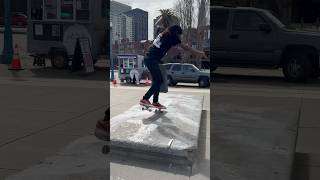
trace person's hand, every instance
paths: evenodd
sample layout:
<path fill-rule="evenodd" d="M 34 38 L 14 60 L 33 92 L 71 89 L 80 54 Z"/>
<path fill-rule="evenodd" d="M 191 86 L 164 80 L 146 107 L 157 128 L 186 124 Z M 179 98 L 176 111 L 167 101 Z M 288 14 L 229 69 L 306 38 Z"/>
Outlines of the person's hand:
<path fill-rule="evenodd" d="M 200 51 L 199 54 L 200 58 L 206 59 L 207 57 L 208 56 L 204 53 L 206 52 Z"/>

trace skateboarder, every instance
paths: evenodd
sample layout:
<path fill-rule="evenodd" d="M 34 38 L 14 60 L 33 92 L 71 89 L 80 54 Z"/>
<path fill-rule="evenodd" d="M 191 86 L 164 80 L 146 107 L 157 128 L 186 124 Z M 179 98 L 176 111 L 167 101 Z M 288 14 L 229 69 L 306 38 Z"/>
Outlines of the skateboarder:
<path fill-rule="evenodd" d="M 165 109 L 167 108 L 159 103 L 159 98 L 160 86 L 163 81 L 161 73 L 159 66 L 161 60 L 172 47 L 176 46 L 180 46 L 183 50 L 191 52 L 192 54 L 196 54 L 201 56 L 206 57 L 205 53 L 203 51 L 199 51 L 181 43 L 182 28 L 178 25 L 174 25 L 169 27 L 164 31 L 157 36 L 145 57 L 144 62 L 146 66 L 149 70 L 151 74 L 153 83 L 150 88 L 140 101 L 140 105 L 148 107 L 153 107 L 161 109 Z M 149 100 L 153 95 L 153 101 L 152 105 Z"/>

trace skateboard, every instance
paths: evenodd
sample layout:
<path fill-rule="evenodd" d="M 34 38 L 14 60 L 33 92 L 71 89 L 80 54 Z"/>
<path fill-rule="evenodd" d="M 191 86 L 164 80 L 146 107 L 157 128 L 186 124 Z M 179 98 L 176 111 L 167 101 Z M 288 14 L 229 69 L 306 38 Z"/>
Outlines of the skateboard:
<path fill-rule="evenodd" d="M 159 108 L 151 106 L 147 106 L 140 104 L 142 106 L 142 110 L 145 111 L 146 110 L 150 112 L 152 112 L 153 109 L 156 113 L 157 112 L 161 113 L 165 110 L 163 108 Z"/>

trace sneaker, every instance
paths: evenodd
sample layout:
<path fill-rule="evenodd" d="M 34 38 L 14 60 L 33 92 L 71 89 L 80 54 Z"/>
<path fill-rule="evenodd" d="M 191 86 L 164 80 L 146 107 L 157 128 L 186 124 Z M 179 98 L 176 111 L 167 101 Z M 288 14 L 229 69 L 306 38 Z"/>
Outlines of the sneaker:
<path fill-rule="evenodd" d="M 152 107 L 153 105 L 149 102 L 151 101 L 143 99 L 141 100 L 140 101 L 140 105 L 148 107 Z"/>
<path fill-rule="evenodd" d="M 97 121 L 95 131 L 94 133 L 97 138 L 105 141 L 110 141 L 110 118 L 107 118 L 111 116 L 109 116 L 109 112 L 108 109 L 105 113 L 105 115 L 104 119 L 98 120 L 98 123 Z"/>
<path fill-rule="evenodd" d="M 161 109 L 166 109 L 166 107 L 157 102 L 158 103 L 152 103 L 153 107 Z"/>

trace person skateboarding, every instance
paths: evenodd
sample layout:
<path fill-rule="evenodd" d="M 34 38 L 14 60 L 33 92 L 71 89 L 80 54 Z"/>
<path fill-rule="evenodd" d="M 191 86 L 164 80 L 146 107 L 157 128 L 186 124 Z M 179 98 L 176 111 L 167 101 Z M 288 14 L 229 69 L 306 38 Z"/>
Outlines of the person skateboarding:
<path fill-rule="evenodd" d="M 159 103 L 159 98 L 160 88 L 163 81 L 159 65 L 162 59 L 172 47 L 178 46 L 182 48 L 183 50 L 188 51 L 193 54 L 199 55 L 202 57 L 207 57 L 203 51 L 199 51 L 186 45 L 181 43 L 182 28 L 178 25 L 174 25 L 167 28 L 157 36 L 152 45 L 149 49 L 144 60 L 144 63 L 150 72 L 152 77 L 152 81 L 153 81 L 152 85 L 140 101 L 140 105 L 147 107 L 152 107 L 160 109 L 166 109 L 166 107 Z M 153 101 L 152 105 L 149 100 L 153 95 Z"/>

